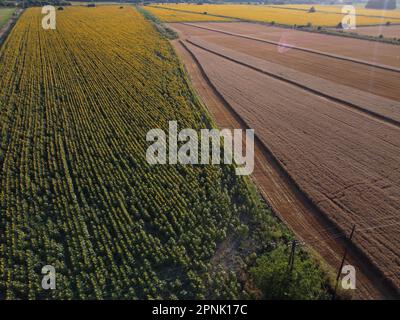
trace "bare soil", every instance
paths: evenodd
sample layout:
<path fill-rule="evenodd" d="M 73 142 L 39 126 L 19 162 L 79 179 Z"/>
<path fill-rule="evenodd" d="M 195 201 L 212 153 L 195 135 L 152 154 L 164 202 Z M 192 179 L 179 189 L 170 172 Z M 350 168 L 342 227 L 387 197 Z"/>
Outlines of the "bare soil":
<path fill-rule="evenodd" d="M 400 88 L 400 73 L 381 69 L 366 65 L 359 64 L 330 57 L 304 52 L 257 41 L 197 28 L 186 24 L 175 24 L 171 27 L 179 31 L 182 40 L 189 37 L 196 36 L 208 42 L 242 53 L 274 63 L 283 65 L 288 68 L 346 86 L 368 92 L 380 96 L 395 100 L 398 100 L 398 88 Z M 235 23 L 220 23 L 218 29 L 226 28 Z M 376 43 L 368 41 L 362 41 L 368 43 L 372 48 Z M 396 49 L 400 56 L 400 50 L 398 46 L 390 45 Z M 341 39 L 340 37 L 326 36 L 330 38 L 337 38 Z M 354 39 L 350 39 L 342 38 L 344 39 L 354 41 Z M 357 46 L 352 48 L 357 51 Z M 400 66 L 400 61 L 397 67 Z M 307 32 L 300 32 L 307 34 Z"/>
<path fill-rule="evenodd" d="M 343 107 L 348 107 L 369 114 L 378 119 L 400 126 L 400 101 L 393 100 L 375 95 L 361 90 L 346 86 L 305 73 L 288 68 L 283 65 L 272 63 L 266 60 L 261 59 L 202 40 L 197 37 L 188 37 L 188 42 L 208 51 L 240 64 L 288 83 L 293 84 L 305 90 L 337 102 L 340 102 Z"/>
<path fill-rule="evenodd" d="M 357 39 L 308 32 L 291 29 L 269 26 L 260 24 L 240 22 L 222 23 L 214 23 L 192 23 L 195 25 L 241 34 L 267 40 L 275 41 L 334 54 L 341 55 L 396 67 L 400 67 L 400 51 L 398 46 L 384 43 L 374 42 Z M 388 30 L 396 30 L 399 37 L 400 26 L 381 27 Z M 355 32 L 362 32 L 368 28 L 375 30 L 380 27 L 358 27 Z"/>

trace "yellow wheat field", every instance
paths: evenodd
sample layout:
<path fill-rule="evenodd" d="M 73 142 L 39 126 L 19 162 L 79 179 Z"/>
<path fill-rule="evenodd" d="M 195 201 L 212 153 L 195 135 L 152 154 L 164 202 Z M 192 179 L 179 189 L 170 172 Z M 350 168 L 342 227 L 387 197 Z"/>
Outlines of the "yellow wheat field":
<path fill-rule="evenodd" d="M 310 23 L 315 26 L 335 26 L 342 21 L 342 14 L 322 12 L 310 13 L 298 10 L 290 10 L 283 8 L 259 5 L 206 5 L 184 4 L 168 4 L 158 6 L 182 11 L 197 12 L 207 12 L 208 14 L 217 15 L 234 18 L 264 22 L 274 22 L 279 24 L 294 25 L 306 25 Z M 356 21 L 357 25 L 377 25 L 386 23 L 387 21 L 394 22 L 398 22 L 398 19 L 362 16 L 358 16 Z"/>
<path fill-rule="evenodd" d="M 157 7 L 145 6 L 144 9 L 148 11 L 159 19 L 164 22 L 184 22 L 207 21 L 229 21 L 233 19 L 220 17 L 212 16 L 203 13 L 197 13 L 181 12 L 174 10 L 170 10 L 158 8 Z"/>
<path fill-rule="evenodd" d="M 385 20 L 389 19 L 394 22 L 394 19 L 399 19 L 398 23 L 400 23 L 400 10 L 383 10 L 367 9 L 363 7 L 355 5 L 356 15 L 363 15 L 373 17 L 381 17 Z M 313 6 L 317 12 L 341 13 L 342 11 L 343 5 L 330 6 L 318 5 L 280 5 L 275 7 L 280 7 L 283 9 L 298 9 L 307 11 Z"/>

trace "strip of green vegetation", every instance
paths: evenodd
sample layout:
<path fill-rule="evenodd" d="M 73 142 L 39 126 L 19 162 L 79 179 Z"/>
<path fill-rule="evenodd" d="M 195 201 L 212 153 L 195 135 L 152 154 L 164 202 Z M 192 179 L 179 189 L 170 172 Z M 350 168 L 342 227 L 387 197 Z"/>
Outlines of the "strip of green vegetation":
<path fill-rule="evenodd" d="M 15 9 L 13 8 L 4 8 L 0 7 L 0 28 L 2 28 L 5 23 L 12 17 L 12 15 L 15 11 Z"/>
<path fill-rule="evenodd" d="M 356 30 L 354 31 L 356 32 L 347 32 L 343 30 L 339 29 L 335 30 L 336 29 L 314 28 L 311 30 L 306 30 L 306 31 L 323 33 L 324 34 L 339 36 L 343 37 L 354 38 L 364 40 L 373 41 L 392 44 L 396 45 L 400 45 L 400 37 L 398 38 L 387 38 L 382 35 L 376 36 L 358 34 Z"/>
<path fill-rule="evenodd" d="M 257 287 L 260 288 L 263 299 L 304 299 L 308 300 L 321 299 L 329 299 L 330 297 L 326 289 L 321 286 L 321 283 L 328 280 L 317 265 L 310 260 L 308 255 L 304 250 L 295 256 L 295 260 L 292 269 L 288 264 L 287 254 L 288 255 L 287 249 L 282 246 L 278 247 L 257 259 L 254 266 L 250 268 L 250 273 Z"/>
<path fill-rule="evenodd" d="M 138 6 L 137 5 L 137 9 L 147 20 L 151 21 L 156 28 L 162 35 L 168 39 L 172 40 L 178 38 L 178 34 L 176 32 L 169 28 L 164 25 L 164 23 L 148 11 L 143 8 L 144 7 Z"/>

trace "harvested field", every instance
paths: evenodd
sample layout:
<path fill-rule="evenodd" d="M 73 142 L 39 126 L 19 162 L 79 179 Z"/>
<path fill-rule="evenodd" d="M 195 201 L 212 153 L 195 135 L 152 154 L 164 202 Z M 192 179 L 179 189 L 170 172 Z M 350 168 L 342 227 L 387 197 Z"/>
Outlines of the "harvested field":
<path fill-rule="evenodd" d="M 398 166 L 400 158 L 400 130 L 398 126 L 348 106 L 346 100 L 342 103 L 321 96 L 287 81 L 295 76 L 294 70 L 300 71 L 298 77 L 309 76 L 303 81 L 312 89 L 321 89 L 325 83 L 319 84 L 314 79 L 328 80 L 325 72 L 329 73 L 328 62 L 323 69 L 322 59 L 329 59 L 334 73 L 340 74 L 340 70 L 353 70 L 344 77 L 331 78 L 333 95 L 339 86 L 348 86 L 349 93 L 344 91 L 342 98 L 354 102 L 368 92 L 377 102 L 375 106 L 365 101 L 358 100 L 365 108 L 384 108 L 376 111 L 393 119 L 398 117 L 397 112 L 400 99 L 396 72 L 361 65 L 353 62 L 318 56 L 313 54 L 291 50 L 282 54 L 268 44 L 221 34 L 216 35 L 209 31 L 184 25 L 173 25 L 184 39 L 189 38 L 184 44 L 197 59 L 212 86 L 248 127 L 253 128 L 262 145 L 272 154 L 289 178 L 324 216 L 342 231 L 347 233 L 353 224 L 358 225 L 354 242 L 372 264 L 375 275 L 382 275 L 392 287 L 400 288 L 400 261 L 399 257 L 400 223 L 399 211 L 400 207 L 400 174 Z M 283 219 L 300 234 L 304 232 L 293 227 L 302 223 L 307 210 L 294 209 L 299 214 L 297 223 L 282 203 L 272 197 L 272 205 L 280 214 L 284 210 Z M 331 251 L 320 248 L 315 248 L 333 267 L 338 258 L 333 245 L 327 245 Z M 362 280 L 359 296 L 368 297 L 368 285 Z M 256 161 L 255 175 L 266 168 Z M 387 98 L 391 98 L 396 108 L 387 109 Z M 288 206 L 296 200 L 285 194 Z M 255 177 L 261 188 L 268 183 Z M 357 90 L 358 95 L 351 96 L 351 90 Z M 302 239 L 308 242 L 311 232 Z M 336 255 L 335 259 L 330 260 L 328 255 Z M 283 81 L 275 76 L 286 77 Z M 280 60 L 278 55 L 287 57 Z M 318 69 L 311 66 L 320 64 Z M 237 23 L 228 23 L 229 27 Z M 303 64 L 308 60 L 307 68 Z M 354 84 L 348 82 L 350 77 Z"/>
<path fill-rule="evenodd" d="M 284 43 L 291 45 L 348 57 L 400 68 L 400 47 L 389 44 L 368 41 L 357 39 L 347 38 L 308 32 L 285 28 L 274 27 L 260 24 L 240 22 L 233 22 L 229 23 L 208 23 L 192 24 L 207 28 L 215 29 L 261 39 L 266 40 Z M 191 36 L 194 31 L 179 26 L 180 30 L 187 31 Z M 397 26 L 399 31 L 400 26 Z"/>
<path fill-rule="evenodd" d="M 195 26 L 208 26 L 209 24 L 202 24 L 171 24 L 170 26 L 179 32 L 182 38 L 186 38 L 191 36 L 195 36 L 208 42 L 245 54 L 277 64 L 283 65 L 288 68 L 307 74 L 321 78 L 338 84 L 347 86 L 355 89 L 369 92 L 376 95 L 394 100 L 398 100 L 399 95 L 398 90 L 400 86 L 400 78 L 398 72 L 381 69 L 361 64 L 357 64 L 351 61 L 346 61 L 316 54 L 312 54 L 263 42 L 221 33 L 210 30 L 201 29 Z M 236 23 L 225 23 L 217 25 L 219 30 L 226 30 Z M 328 39 L 337 37 L 328 36 Z M 399 48 L 395 46 L 390 46 L 396 49 Z M 397 69 L 398 65 L 392 66 Z M 283 43 L 288 43 L 285 39 Z M 372 42 L 367 42 L 370 46 Z M 352 49 L 356 51 L 356 47 Z"/>
<path fill-rule="evenodd" d="M 357 34 L 364 35 L 375 36 L 379 36 L 381 35 L 386 38 L 400 38 L 400 25 L 393 25 L 389 26 L 377 26 L 363 27 L 359 27 L 355 30 L 343 30 L 346 32 L 353 32 Z"/>
<path fill-rule="evenodd" d="M 12 24 L 12 19 L 11 19 L 15 10 L 14 8 L 0 8 L 0 43 L 5 36 Z"/>
<path fill-rule="evenodd" d="M 345 107 L 357 110 L 365 114 L 368 114 L 380 120 L 400 126 L 400 102 L 398 101 L 377 96 L 360 90 L 334 83 L 330 81 L 314 76 L 293 70 L 282 65 L 275 64 L 258 58 L 229 49 L 192 37 L 186 41 L 208 51 L 224 57 L 230 60 L 255 70 L 296 86 L 300 88 L 318 95 L 340 103 L 345 109 Z"/>

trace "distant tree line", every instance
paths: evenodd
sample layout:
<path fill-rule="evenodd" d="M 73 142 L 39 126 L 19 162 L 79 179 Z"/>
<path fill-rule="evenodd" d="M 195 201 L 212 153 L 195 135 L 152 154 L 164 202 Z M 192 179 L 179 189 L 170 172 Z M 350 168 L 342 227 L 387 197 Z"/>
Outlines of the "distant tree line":
<path fill-rule="evenodd" d="M 15 1 L 4 1 L 0 0 L 0 6 L 11 7 L 17 7 L 24 8 L 38 6 L 52 5 L 57 6 L 67 6 L 71 5 L 71 3 L 66 1 L 58 0 L 51 0 L 43 1 L 35 0 Z"/>
<path fill-rule="evenodd" d="M 365 7 L 367 8 L 374 9 L 379 9 L 392 10 L 396 9 L 396 0 L 369 0 L 366 5 Z"/>
<path fill-rule="evenodd" d="M 0 7 L 15 7 L 17 5 L 16 2 L 8 1 L 4 1 L 0 0 Z"/>

